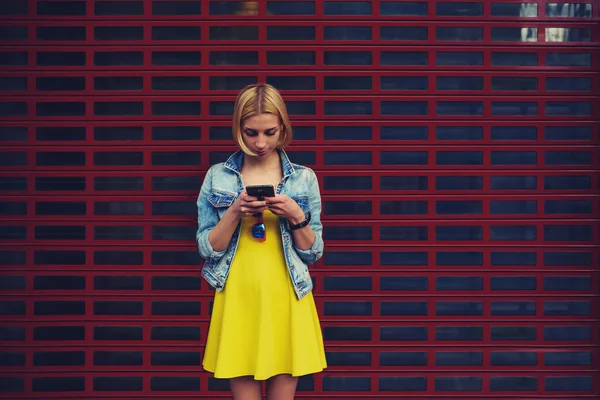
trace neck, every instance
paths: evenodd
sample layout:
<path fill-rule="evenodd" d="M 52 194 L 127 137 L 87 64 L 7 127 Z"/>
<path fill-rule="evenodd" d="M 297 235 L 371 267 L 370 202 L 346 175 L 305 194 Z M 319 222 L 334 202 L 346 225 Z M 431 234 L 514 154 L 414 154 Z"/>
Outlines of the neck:
<path fill-rule="evenodd" d="M 266 169 L 277 168 L 280 166 L 280 159 L 279 155 L 277 151 L 273 151 L 268 157 L 262 159 L 244 154 L 243 162 L 246 167 Z"/>

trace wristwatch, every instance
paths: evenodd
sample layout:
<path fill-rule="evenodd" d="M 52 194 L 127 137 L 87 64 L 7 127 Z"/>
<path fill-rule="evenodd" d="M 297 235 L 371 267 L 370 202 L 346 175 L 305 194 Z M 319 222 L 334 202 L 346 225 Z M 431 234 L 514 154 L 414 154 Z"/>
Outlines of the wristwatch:
<path fill-rule="evenodd" d="M 304 227 L 308 225 L 311 219 L 311 215 L 309 212 L 305 217 L 304 221 L 301 222 L 293 225 L 288 222 L 289 229 L 292 230 L 296 230 Z"/>

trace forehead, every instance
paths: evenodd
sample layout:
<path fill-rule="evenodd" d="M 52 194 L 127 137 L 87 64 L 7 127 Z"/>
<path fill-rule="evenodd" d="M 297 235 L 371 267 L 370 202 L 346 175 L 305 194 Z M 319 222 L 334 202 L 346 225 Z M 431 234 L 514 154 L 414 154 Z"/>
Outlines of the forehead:
<path fill-rule="evenodd" d="M 251 116 L 245 119 L 243 123 L 243 127 L 247 129 L 260 130 L 264 130 L 276 127 L 279 125 L 279 119 L 275 114 L 264 113 Z"/>

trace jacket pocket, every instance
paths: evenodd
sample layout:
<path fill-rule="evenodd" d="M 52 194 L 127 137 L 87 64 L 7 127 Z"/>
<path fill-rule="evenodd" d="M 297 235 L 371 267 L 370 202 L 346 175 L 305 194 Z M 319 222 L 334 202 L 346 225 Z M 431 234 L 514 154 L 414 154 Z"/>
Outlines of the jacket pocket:
<path fill-rule="evenodd" d="M 307 196 L 295 196 L 291 198 L 301 207 L 301 208 L 305 214 L 309 213 L 310 211 L 310 206 L 309 197 Z"/>
<path fill-rule="evenodd" d="M 209 194 L 208 200 L 214 208 L 226 208 L 232 205 L 237 197 L 234 193 L 227 192 L 214 190 Z"/>

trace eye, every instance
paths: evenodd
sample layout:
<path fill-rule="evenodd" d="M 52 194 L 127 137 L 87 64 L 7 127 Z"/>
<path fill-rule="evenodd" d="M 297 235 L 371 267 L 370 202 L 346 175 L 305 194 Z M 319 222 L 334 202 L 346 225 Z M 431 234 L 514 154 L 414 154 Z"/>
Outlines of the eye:
<path fill-rule="evenodd" d="M 266 135 L 269 136 L 273 136 L 277 133 L 277 129 L 276 129 L 269 131 L 265 132 Z"/>
<path fill-rule="evenodd" d="M 252 137 L 257 135 L 256 131 L 250 130 L 244 130 L 244 133 L 248 136 Z"/>

